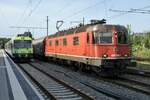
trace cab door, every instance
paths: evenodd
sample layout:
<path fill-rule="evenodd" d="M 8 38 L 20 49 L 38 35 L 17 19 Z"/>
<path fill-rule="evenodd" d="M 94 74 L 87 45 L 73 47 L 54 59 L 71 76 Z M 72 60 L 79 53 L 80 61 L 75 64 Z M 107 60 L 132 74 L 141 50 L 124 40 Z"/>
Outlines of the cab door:
<path fill-rule="evenodd" d="M 87 41 L 86 52 L 86 56 L 88 56 L 92 57 L 93 55 L 93 40 L 94 38 L 92 32 L 88 32 L 87 35 Z"/>

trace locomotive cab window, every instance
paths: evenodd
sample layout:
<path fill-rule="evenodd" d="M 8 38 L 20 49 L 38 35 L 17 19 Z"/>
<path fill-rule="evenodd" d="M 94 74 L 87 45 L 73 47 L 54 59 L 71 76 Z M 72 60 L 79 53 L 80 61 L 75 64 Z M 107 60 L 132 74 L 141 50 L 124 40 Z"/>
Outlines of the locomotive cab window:
<path fill-rule="evenodd" d="M 73 37 L 73 45 L 79 45 L 79 38 L 77 37 Z"/>
<path fill-rule="evenodd" d="M 127 34 L 124 32 L 119 32 L 117 33 L 118 37 L 117 35 L 118 39 L 118 44 L 127 44 Z"/>
<path fill-rule="evenodd" d="M 94 34 L 95 38 L 95 43 L 98 44 L 108 44 L 112 43 L 112 33 L 108 32 L 105 33 L 99 32 Z"/>
<path fill-rule="evenodd" d="M 14 40 L 14 47 L 17 48 L 31 48 L 32 41 L 30 40 Z"/>
<path fill-rule="evenodd" d="M 24 43 L 24 47 L 29 48 L 31 48 L 32 41 L 30 40 L 25 40 L 23 41 Z"/>

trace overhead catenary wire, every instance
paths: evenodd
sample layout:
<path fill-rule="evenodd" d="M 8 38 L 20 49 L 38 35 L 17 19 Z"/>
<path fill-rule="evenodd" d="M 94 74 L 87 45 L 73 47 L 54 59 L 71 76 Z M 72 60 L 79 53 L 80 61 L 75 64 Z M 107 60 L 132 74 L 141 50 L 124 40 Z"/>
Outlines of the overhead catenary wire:
<path fill-rule="evenodd" d="M 55 14 L 62 13 L 64 11 L 65 11 L 66 8 L 70 7 L 73 3 L 77 1 L 78 0 L 69 0 L 69 2 L 68 2 L 61 8 L 57 11 L 56 12 Z M 65 1 L 67 0 L 63 0 Z"/>
<path fill-rule="evenodd" d="M 30 12 L 28 16 L 31 16 L 32 14 L 38 7 L 42 1 L 43 0 L 39 0 L 38 2 Z"/>
<path fill-rule="evenodd" d="M 119 12 L 119 14 L 113 15 L 108 17 L 109 20 L 113 19 L 113 18 L 116 18 L 131 13 L 131 11 L 133 12 L 133 11 L 136 11 L 136 10 L 144 10 L 144 9 L 150 8 L 150 5 L 143 7 L 142 8 L 134 9 L 132 8 L 131 11 L 123 11 L 123 12 Z M 112 9 L 109 9 L 110 12 Z M 134 10 L 132 11 L 132 10 Z M 144 13 L 146 13 L 144 12 Z M 149 10 L 148 10 L 149 11 Z"/>
<path fill-rule="evenodd" d="M 21 20 L 25 15 L 26 11 L 28 10 L 32 3 L 32 1 L 30 0 L 28 0 L 28 2 L 26 6 L 25 7 L 25 8 L 20 16 L 20 17 L 17 23 L 15 24 L 18 25 Z"/>
<path fill-rule="evenodd" d="M 56 13 L 52 15 L 55 15 L 51 17 L 52 20 L 50 21 L 56 21 L 57 20 L 56 17 L 59 16 L 60 13 L 62 13 L 69 7 L 73 4 L 75 4 L 73 3 L 79 0 L 68 0 L 70 1 L 64 4 L 66 5 L 63 6 L 55 12 Z M 63 0 L 65 1 L 67 0 Z"/>
<path fill-rule="evenodd" d="M 62 19 L 65 24 L 67 22 L 64 20 L 68 20 L 67 19 L 75 16 L 89 9 L 96 7 L 98 5 L 106 3 L 106 1 L 111 1 L 109 0 L 102 0 L 100 1 L 99 1 L 95 3 L 94 4 L 89 6 L 77 11 L 66 17 L 61 19 L 61 21 Z M 85 23 L 85 18 L 83 17 L 82 23 Z M 71 23 L 70 22 L 70 24 L 71 24 Z"/>
<path fill-rule="evenodd" d="M 9 26 L 10 25 L 9 22 L 6 17 L 4 13 L 0 7 L 0 15 L 2 16 L 3 20 L 5 23 L 5 24 Z"/>
<path fill-rule="evenodd" d="M 72 14 L 62 19 L 65 20 L 74 16 L 84 11 L 94 7 L 100 4 L 102 4 L 106 2 L 106 0 L 101 0 L 103 1 L 100 1 L 94 4 L 80 10 L 76 12 L 75 12 Z"/>
<path fill-rule="evenodd" d="M 110 9 L 110 11 L 115 12 L 120 12 L 133 13 L 139 13 L 146 14 L 150 14 L 150 10 L 146 10 L 144 11 L 136 9 L 126 10 L 116 10 Z"/>
<path fill-rule="evenodd" d="M 104 5 L 105 10 L 104 8 L 105 12 L 105 16 L 107 19 L 108 15 L 108 11 L 107 4 L 107 0 L 105 0 Z"/>
<path fill-rule="evenodd" d="M 18 22 L 18 24 L 17 22 L 15 26 L 10 26 L 9 24 L 9 28 L 16 28 L 17 29 L 15 33 L 17 32 L 18 33 L 22 32 L 21 31 L 21 29 L 26 29 L 24 31 L 28 29 L 28 30 L 31 29 L 44 29 L 44 30 L 47 28 L 41 27 L 34 27 L 33 25 L 33 27 L 26 25 L 27 26 L 23 26 L 22 27 L 23 23 L 28 22 L 26 21 L 30 18 L 28 17 L 32 17 L 31 16 L 34 12 L 39 6 L 41 4 L 42 0 L 40 0 L 36 3 L 34 7 L 31 7 L 32 5 L 32 0 L 28 0 L 28 4 L 27 5 L 23 11 L 23 13 L 22 13 Z M 28 9 L 29 11 L 29 13 L 25 13 L 27 12 Z M 31 9 L 30 11 L 29 6 Z M 21 20 L 22 18 L 22 22 Z M 20 21 L 20 25 L 19 23 Z M 26 15 L 28 16 L 25 16 Z"/>
<path fill-rule="evenodd" d="M 43 27 L 27 27 L 15 26 L 10 26 L 10 28 L 16 28 L 20 29 L 18 28 L 27 29 L 47 29 Z"/>
<path fill-rule="evenodd" d="M 43 0 L 39 0 L 35 6 L 34 5 L 33 10 L 32 8 L 26 18 L 25 17 L 22 23 L 26 22 L 29 18 L 30 16 L 31 18 L 31 16 L 36 9 L 38 8 L 42 1 Z"/>
<path fill-rule="evenodd" d="M 144 11 L 150 12 L 150 10 L 146 10 L 138 9 L 131 9 L 133 10 Z"/>

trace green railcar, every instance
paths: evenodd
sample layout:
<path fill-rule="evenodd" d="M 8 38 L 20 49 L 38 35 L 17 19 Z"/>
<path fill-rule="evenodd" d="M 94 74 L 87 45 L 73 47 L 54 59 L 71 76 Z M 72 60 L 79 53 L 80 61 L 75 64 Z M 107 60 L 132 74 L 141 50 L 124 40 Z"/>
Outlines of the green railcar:
<path fill-rule="evenodd" d="M 32 37 L 23 35 L 19 35 L 17 36 L 13 39 L 12 39 L 5 44 L 5 51 L 13 58 L 17 60 L 28 60 L 32 58 L 33 54 L 32 39 Z"/>

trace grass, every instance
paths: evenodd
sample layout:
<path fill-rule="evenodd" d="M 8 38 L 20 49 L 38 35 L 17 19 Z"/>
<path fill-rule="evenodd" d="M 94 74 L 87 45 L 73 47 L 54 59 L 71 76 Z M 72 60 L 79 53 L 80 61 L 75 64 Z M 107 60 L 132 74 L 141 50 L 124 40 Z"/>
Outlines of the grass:
<path fill-rule="evenodd" d="M 136 57 L 141 58 L 150 59 L 150 49 L 138 47 L 138 49 L 135 49 L 137 50 L 133 52 L 133 55 Z M 144 60 L 146 61 L 142 60 L 144 61 L 137 61 L 137 67 L 141 69 L 143 69 L 150 70 L 150 61 L 146 60 L 148 61 Z"/>
<path fill-rule="evenodd" d="M 149 65 L 150 67 L 150 62 L 146 61 L 137 61 L 137 63 L 142 64 Z"/>

